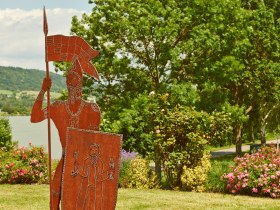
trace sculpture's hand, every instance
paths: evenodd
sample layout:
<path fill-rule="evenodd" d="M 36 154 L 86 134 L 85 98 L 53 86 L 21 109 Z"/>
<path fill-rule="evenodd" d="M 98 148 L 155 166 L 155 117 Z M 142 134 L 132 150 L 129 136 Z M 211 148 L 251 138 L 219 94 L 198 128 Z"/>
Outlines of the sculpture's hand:
<path fill-rule="evenodd" d="M 42 85 L 42 88 L 40 88 L 44 91 L 46 91 L 50 89 L 52 85 L 52 81 L 51 78 L 44 78 Z"/>

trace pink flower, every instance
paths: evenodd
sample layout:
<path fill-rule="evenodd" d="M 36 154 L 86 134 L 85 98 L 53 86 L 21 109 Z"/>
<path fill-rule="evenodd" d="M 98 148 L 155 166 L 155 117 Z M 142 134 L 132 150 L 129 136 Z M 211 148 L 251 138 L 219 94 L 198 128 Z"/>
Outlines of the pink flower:
<path fill-rule="evenodd" d="M 236 193 L 236 190 L 233 190 L 230 192 L 235 193 Z"/>
<path fill-rule="evenodd" d="M 269 189 L 264 189 L 262 190 L 266 193 L 270 193 L 270 189 L 268 188 Z"/>
<path fill-rule="evenodd" d="M 278 176 L 280 176 L 280 171 L 277 171 L 276 174 Z"/>
<path fill-rule="evenodd" d="M 276 194 L 275 193 L 271 193 L 271 197 L 274 198 L 276 198 Z"/>
<path fill-rule="evenodd" d="M 32 146 L 32 141 L 31 140 L 28 142 L 29 146 Z"/>
<path fill-rule="evenodd" d="M 22 160 L 26 160 L 27 159 L 27 155 L 25 154 L 22 155 Z"/>
<path fill-rule="evenodd" d="M 39 175 L 41 178 L 43 175 L 43 173 L 41 171 Z"/>
<path fill-rule="evenodd" d="M 258 193 L 258 189 L 257 188 L 253 188 L 252 191 L 254 193 Z"/>

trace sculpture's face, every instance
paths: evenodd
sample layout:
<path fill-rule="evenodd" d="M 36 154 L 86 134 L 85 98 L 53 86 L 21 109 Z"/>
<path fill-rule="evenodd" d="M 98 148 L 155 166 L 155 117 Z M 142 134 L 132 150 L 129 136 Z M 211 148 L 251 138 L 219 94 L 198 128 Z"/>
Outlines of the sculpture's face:
<path fill-rule="evenodd" d="M 74 73 L 71 72 L 67 75 L 66 80 L 67 87 L 77 87 L 82 85 L 82 82 L 80 77 Z"/>
<path fill-rule="evenodd" d="M 91 145 L 89 154 L 91 155 L 89 156 L 98 156 L 99 154 L 99 147 L 96 145 Z"/>

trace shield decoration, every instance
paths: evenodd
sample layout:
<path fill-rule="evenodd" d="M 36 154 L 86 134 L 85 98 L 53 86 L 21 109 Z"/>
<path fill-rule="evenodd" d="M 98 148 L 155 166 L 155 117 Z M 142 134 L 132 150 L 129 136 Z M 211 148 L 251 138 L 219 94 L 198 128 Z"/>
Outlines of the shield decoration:
<path fill-rule="evenodd" d="M 72 128 L 68 128 L 64 160 L 62 179 L 62 196 L 61 198 L 63 210 L 111 210 L 115 209 L 117 197 L 119 171 L 121 147 L 122 135 L 101 132 L 89 130 L 85 130 Z"/>

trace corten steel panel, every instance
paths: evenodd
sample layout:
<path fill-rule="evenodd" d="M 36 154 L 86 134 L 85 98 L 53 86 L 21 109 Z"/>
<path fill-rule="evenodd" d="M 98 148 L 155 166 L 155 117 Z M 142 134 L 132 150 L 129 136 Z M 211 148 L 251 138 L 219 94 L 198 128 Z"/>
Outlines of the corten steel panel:
<path fill-rule="evenodd" d="M 89 130 L 85 130 L 72 128 L 67 128 L 67 134 L 66 147 L 64 161 L 62 181 L 62 210 L 111 210 L 115 209 L 117 196 L 118 182 L 120 159 L 121 143 L 122 135 L 101 132 Z"/>

